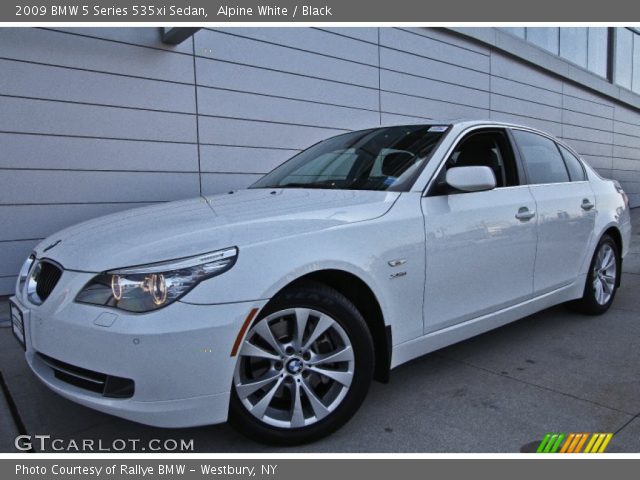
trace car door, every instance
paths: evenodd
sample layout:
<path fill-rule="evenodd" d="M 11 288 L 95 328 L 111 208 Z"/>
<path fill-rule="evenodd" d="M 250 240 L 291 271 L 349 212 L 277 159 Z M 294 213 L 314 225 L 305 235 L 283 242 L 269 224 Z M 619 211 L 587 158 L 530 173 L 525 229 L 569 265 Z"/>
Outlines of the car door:
<path fill-rule="evenodd" d="M 493 312 L 528 299 L 532 296 L 536 243 L 535 202 L 527 185 L 521 185 L 522 172 L 517 163 L 509 136 L 503 129 L 476 130 L 461 139 L 445 162 L 422 202 L 426 234 L 426 268 L 424 310 L 424 334 Z M 444 180 L 448 167 L 488 165 L 496 175 L 497 188 L 487 191 L 465 193 L 448 190 Z"/>
<path fill-rule="evenodd" d="M 577 277 L 582 263 L 588 253 L 587 248 L 594 230 L 595 216 L 595 196 L 588 182 L 583 167 L 574 154 L 550 138 L 530 131 L 514 129 L 513 136 L 526 171 L 531 192 L 535 200 L 538 219 L 538 244 L 534 275 L 534 295 L 540 295 L 574 282 Z"/>

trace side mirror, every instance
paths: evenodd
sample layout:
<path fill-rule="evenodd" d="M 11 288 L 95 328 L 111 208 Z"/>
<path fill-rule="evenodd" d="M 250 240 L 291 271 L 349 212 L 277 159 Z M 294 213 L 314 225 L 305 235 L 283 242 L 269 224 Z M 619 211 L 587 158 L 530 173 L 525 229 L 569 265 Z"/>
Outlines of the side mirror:
<path fill-rule="evenodd" d="M 446 183 L 451 187 L 457 190 L 465 192 L 474 192 L 490 190 L 496 188 L 496 180 L 495 175 L 492 169 L 486 166 L 466 166 L 464 167 L 453 167 L 447 170 L 446 177 Z"/>

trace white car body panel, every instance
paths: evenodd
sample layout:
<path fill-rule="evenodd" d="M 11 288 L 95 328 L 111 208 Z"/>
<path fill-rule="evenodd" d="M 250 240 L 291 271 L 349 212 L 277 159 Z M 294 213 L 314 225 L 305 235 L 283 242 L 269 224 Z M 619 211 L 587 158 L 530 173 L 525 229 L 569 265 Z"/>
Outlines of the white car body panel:
<path fill-rule="evenodd" d="M 257 190 L 242 190 L 231 193 L 140 208 L 108 215 L 72 226 L 47 238 L 35 248 L 37 257 L 50 256 L 67 269 L 94 272 L 99 272 L 128 266 L 152 263 L 179 257 L 186 257 L 234 246 L 243 246 L 325 229 L 339 225 L 378 217 L 387 212 L 400 193 L 379 191 L 359 192 L 341 190 L 263 189 Z M 44 249 L 62 239 L 61 243 L 51 249 L 50 255 Z"/>
<path fill-rule="evenodd" d="M 478 128 L 511 128 L 511 124 L 478 121 L 453 123 L 409 192 L 296 189 L 254 189 L 137 209 L 92 220 L 51 235 L 35 248 L 37 259 L 50 258 L 65 269 L 53 294 L 41 305 L 31 304 L 20 291 L 12 299 L 24 313 L 27 361 L 37 376 L 54 391 L 81 404 L 142 423 L 171 427 L 202 425 L 226 421 L 235 358 L 230 351 L 251 311 L 261 308 L 288 284 L 310 273 L 326 270 L 344 271 L 360 279 L 373 292 L 392 335 L 391 368 L 419 356 L 582 295 L 591 257 L 602 234 L 612 227 L 621 233 L 623 257 L 628 251 L 631 227 L 628 208 L 612 182 L 601 178 L 586 165 L 588 181 L 539 187 L 526 185 L 465 194 L 428 197 L 423 194 L 448 155 L 463 135 Z M 175 303 L 150 313 L 136 314 L 74 302 L 75 295 L 99 272 L 185 257 L 237 246 L 239 251 L 235 265 L 227 272 L 204 281 Z M 83 368 L 135 379 L 136 393 L 131 399 L 109 399 L 58 380 L 36 355 L 36 351 Z M 522 206 L 538 214 L 524 221 L 515 217 Z M 596 206 L 587 213 L 579 206 L 583 196 L 592 199 Z M 105 311 L 117 316 L 107 327 L 99 319 Z"/>
<path fill-rule="evenodd" d="M 525 207 L 535 211 L 535 203 L 527 185 L 458 195 L 423 197 L 422 205 L 425 218 L 427 263 L 426 270 L 424 322 L 424 333 L 429 333 L 530 299 L 533 294 L 533 275 L 536 256 L 536 220 L 521 221 L 514 217 L 519 208 Z M 489 277 L 486 272 L 496 272 Z"/>
<path fill-rule="evenodd" d="M 588 250 L 594 233 L 595 218 L 596 214 L 595 209 L 584 211 L 581 206 L 583 199 L 595 204 L 595 197 L 588 182 L 571 182 L 566 184 L 533 185 L 529 187 L 536 202 L 538 243 L 534 275 L 534 294 L 539 295 L 572 283 L 578 274 L 581 266 L 586 258 L 591 259 L 592 250 Z"/>

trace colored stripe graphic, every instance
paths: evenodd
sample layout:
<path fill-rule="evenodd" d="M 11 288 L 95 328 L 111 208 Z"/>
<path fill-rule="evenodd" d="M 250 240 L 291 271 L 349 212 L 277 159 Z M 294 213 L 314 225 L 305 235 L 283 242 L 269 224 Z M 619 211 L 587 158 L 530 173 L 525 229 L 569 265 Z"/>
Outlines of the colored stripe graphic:
<path fill-rule="evenodd" d="M 596 433 L 592 434 L 588 433 L 547 433 L 543 438 L 535 452 L 540 453 L 603 453 L 613 437 L 613 433 Z M 583 452 L 583 447 L 586 442 L 586 446 Z"/>

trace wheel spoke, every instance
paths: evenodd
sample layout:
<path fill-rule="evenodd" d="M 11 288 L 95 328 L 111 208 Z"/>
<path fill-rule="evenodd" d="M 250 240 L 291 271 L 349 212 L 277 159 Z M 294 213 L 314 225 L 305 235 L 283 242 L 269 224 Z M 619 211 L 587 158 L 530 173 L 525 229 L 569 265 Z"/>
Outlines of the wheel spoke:
<path fill-rule="evenodd" d="M 296 308 L 295 311 L 296 328 L 295 337 L 295 344 L 297 348 L 302 349 L 303 345 L 303 338 L 309 318 L 310 312 L 308 309 Z"/>
<path fill-rule="evenodd" d="M 240 352 L 240 356 L 254 357 L 263 358 L 271 360 L 280 360 L 279 356 L 265 350 L 253 344 L 248 341 L 245 341 L 242 348 Z"/>
<path fill-rule="evenodd" d="M 274 349 L 277 354 L 282 355 L 284 354 L 282 346 L 275 338 L 267 321 L 260 321 L 254 328 L 254 332 L 262 338 Z"/>
<path fill-rule="evenodd" d="M 302 388 L 305 392 L 317 420 L 320 420 L 326 416 L 330 413 L 329 409 L 327 408 L 317 396 L 310 385 L 308 385 L 306 380 L 302 380 Z"/>
<path fill-rule="evenodd" d="M 354 360 L 353 350 L 350 346 L 346 346 L 340 350 L 321 355 L 316 356 L 306 363 L 310 365 L 315 365 L 317 366 L 330 363 L 347 362 Z"/>
<path fill-rule="evenodd" d="M 309 370 L 333 380 L 345 386 L 349 386 L 351 383 L 353 375 L 352 372 L 345 372 L 321 368 L 317 366 L 310 366 Z"/>
<path fill-rule="evenodd" d="M 601 278 L 602 287 L 603 291 L 606 297 L 612 293 L 613 282 L 609 281 L 606 277 Z"/>
<path fill-rule="evenodd" d="M 239 397 L 243 399 L 247 397 L 258 390 L 268 385 L 276 380 L 280 374 L 279 372 L 270 371 L 258 380 L 248 383 L 240 384 L 236 384 L 236 391 Z"/>
<path fill-rule="evenodd" d="M 296 428 L 304 426 L 305 420 L 302 404 L 300 382 L 294 382 L 291 387 L 292 391 L 292 406 L 291 427 Z"/>
<path fill-rule="evenodd" d="M 611 267 L 611 266 L 613 262 L 613 251 L 609 248 L 608 248 L 604 250 L 603 256 L 600 266 L 601 264 L 601 269 L 605 270 Z"/>
<path fill-rule="evenodd" d="M 604 293 L 602 285 L 602 282 L 598 279 L 596 284 L 595 287 L 595 295 L 597 300 L 601 305 L 605 303 L 603 299 Z"/>
<path fill-rule="evenodd" d="M 305 344 L 302 349 L 304 351 L 308 350 L 311 345 L 326 331 L 334 324 L 334 321 L 325 315 L 321 315 L 318 321 Z"/>
<path fill-rule="evenodd" d="M 277 381 L 272 387 L 264 396 L 264 397 L 251 408 L 252 412 L 256 417 L 261 418 L 263 417 L 273 398 L 278 389 L 282 383 L 283 379 L 281 376 Z"/>

